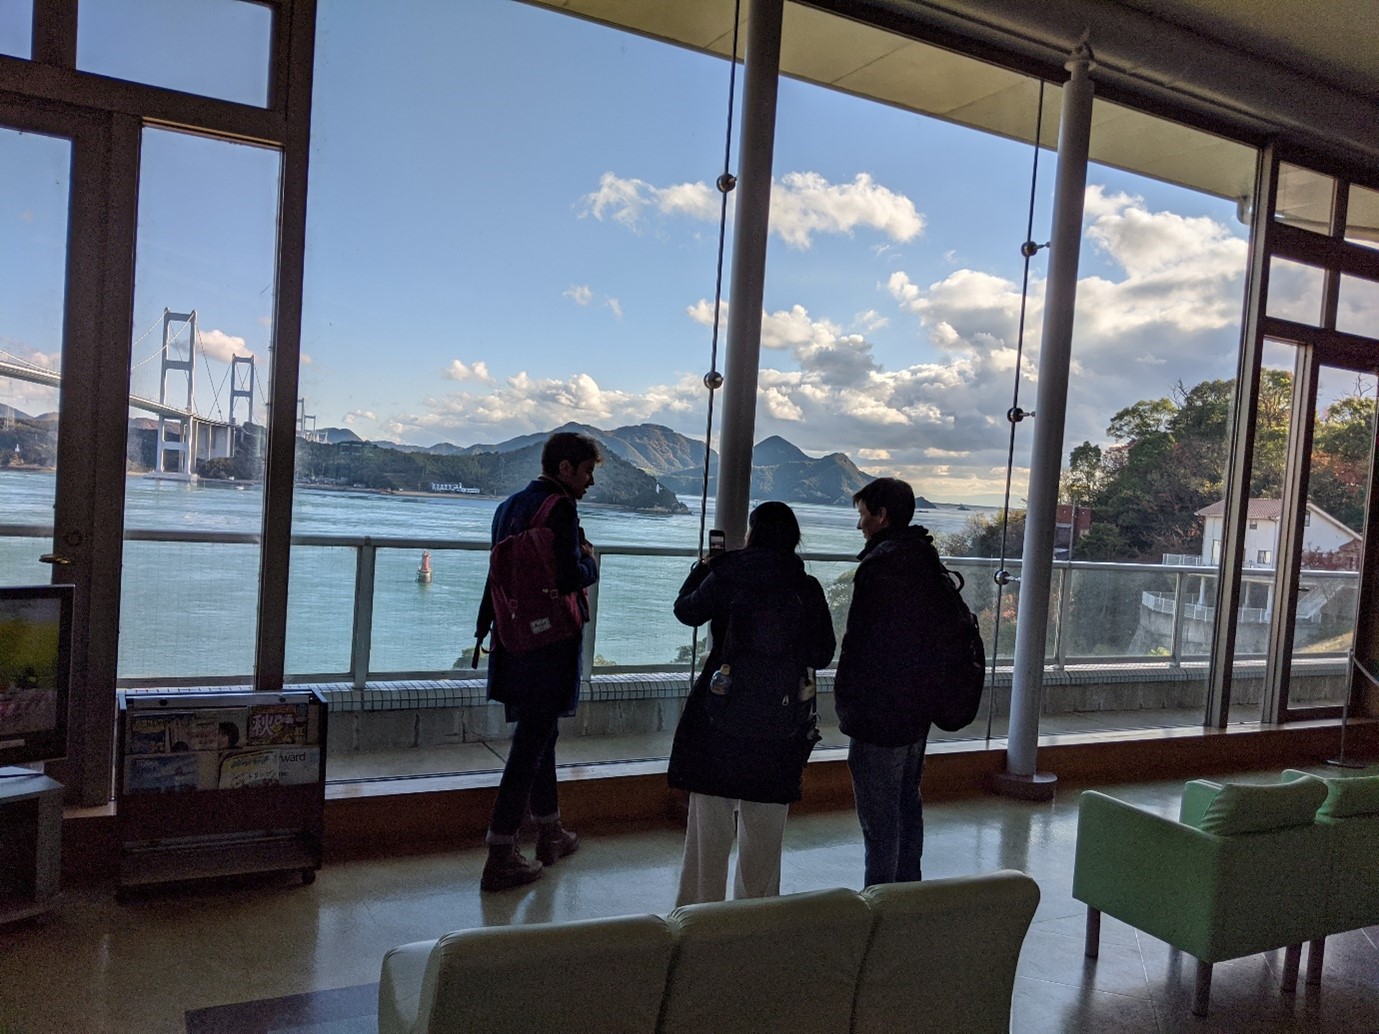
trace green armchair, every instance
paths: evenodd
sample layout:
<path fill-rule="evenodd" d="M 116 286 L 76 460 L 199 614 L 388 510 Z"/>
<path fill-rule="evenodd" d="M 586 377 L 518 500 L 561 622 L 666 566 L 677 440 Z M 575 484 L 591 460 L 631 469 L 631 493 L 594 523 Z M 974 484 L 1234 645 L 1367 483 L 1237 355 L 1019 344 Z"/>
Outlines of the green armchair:
<path fill-rule="evenodd" d="M 1097 957 L 1101 912 L 1108 914 L 1195 957 L 1198 961 L 1193 1012 L 1207 1014 L 1213 963 L 1279 948 L 1289 948 L 1283 990 L 1294 990 L 1301 943 L 1319 936 L 1324 929 L 1329 832 L 1315 820 L 1327 792 L 1320 782 L 1293 780 L 1267 785 L 1225 784 L 1197 781 L 1186 784 L 1177 822 L 1092 790 L 1081 795 L 1072 896 L 1087 904 L 1086 956 Z"/>
<path fill-rule="evenodd" d="M 1347 776 L 1327 778 L 1291 770 L 1284 772 L 1284 779 L 1305 780 L 1321 784 L 1326 790 L 1325 800 L 1317 814 L 1317 823 L 1327 830 L 1330 838 L 1330 854 L 1324 913 L 1324 934 L 1311 940 L 1309 948 L 1307 982 L 1312 985 L 1320 982 L 1324 956 L 1325 936 L 1379 924 L 1379 776 Z"/>

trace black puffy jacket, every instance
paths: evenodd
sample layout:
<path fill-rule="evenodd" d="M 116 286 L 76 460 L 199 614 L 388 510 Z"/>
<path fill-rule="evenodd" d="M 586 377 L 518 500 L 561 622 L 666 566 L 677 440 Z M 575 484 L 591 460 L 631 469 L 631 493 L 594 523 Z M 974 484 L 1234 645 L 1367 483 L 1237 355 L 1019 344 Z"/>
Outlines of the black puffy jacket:
<path fill-rule="evenodd" d="M 821 669 L 831 662 L 837 645 L 827 604 L 819 582 L 805 573 L 803 562 L 796 554 L 748 547 L 717 556 L 708 564 L 696 564 L 680 591 L 673 610 L 682 623 L 695 626 L 709 621 L 713 645 L 682 713 L 675 735 L 667 773 L 671 787 L 715 796 L 766 803 L 791 803 L 800 799 L 803 764 L 792 741 L 731 736 L 710 722 L 705 702 L 709 677 L 719 666 L 731 600 L 745 587 L 780 586 L 783 592 L 798 591 L 808 613 L 803 665 Z"/>
<path fill-rule="evenodd" d="M 854 576 L 853 593 L 835 679 L 835 703 L 842 734 L 881 747 L 901 747 L 917 742 L 927 731 L 927 721 L 922 711 L 924 659 L 945 616 L 941 609 L 947 600 L 937 592 L 939 558 L 928 530 L 918 525 L 886 529 L 873 536 L 861 554 Z"/>

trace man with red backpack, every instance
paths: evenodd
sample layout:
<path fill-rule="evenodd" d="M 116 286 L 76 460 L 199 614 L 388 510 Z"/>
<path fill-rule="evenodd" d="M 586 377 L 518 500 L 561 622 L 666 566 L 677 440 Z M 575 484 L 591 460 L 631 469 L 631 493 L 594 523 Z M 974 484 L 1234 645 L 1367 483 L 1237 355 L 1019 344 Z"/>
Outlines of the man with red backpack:
<path fill-rule="evenodd" d="M 505 704 L 507 720 L 516 724 L 486 839 L 490 852 L 481 877 L 481 890 L 498 891 L 533 882 L 545 867 L 578 849 L 578 836 L 561 825 L 558 805 L 555 751 L 559 718 L 574 714 L 580 688 L 582 661 L 582 625 L 589 619 L 585 590 L 599 578 L 596 558 L 579 525 L 576 503 L 594 483 L 593 471 L 603 458 L 593 438 L 568 431 L 552 434 L 541 451 L 542 475 L 499 505 L 492 525 L 493 554 L 475 632 L 479 643 L 494 629 L 487 673 L 489 699 Z M 517 834 L 528 805 L 539 830 L 534 860 L 528 861 L 517 847 Z M 545 577 L 555 585 L 512 584 Z M 532 611 L 532 606 L 549 608 L 545 614 Z"/>

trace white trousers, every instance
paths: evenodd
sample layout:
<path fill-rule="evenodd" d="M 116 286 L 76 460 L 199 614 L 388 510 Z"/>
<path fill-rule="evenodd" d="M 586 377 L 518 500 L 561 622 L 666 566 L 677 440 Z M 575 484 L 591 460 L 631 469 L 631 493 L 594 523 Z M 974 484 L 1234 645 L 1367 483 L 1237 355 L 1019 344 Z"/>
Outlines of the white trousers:
<path fill-rule="evenodd" d="M 779 894 L 783 833 L 789 805 L 735 800 L 696 793 L 690 793 L 686 837 L 677 905 L 726 899 L 729 858 L 735 838 L 737 843 L 737 863 L 733 886 L 734 899 L 775 896 Z"/>

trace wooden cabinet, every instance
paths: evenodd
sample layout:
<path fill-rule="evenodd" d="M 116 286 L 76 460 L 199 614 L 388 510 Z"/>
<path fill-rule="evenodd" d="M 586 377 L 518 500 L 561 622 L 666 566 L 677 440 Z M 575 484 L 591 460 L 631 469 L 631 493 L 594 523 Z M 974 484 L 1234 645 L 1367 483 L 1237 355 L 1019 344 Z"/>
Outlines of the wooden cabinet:
<path fill-rule="evenodd" d="M 56 899 L 59 888 L 63 785 L 39 773 L 19 768 L 0 768 L 0 924 L 34 915 L 50 908 Z"/>
<path fill-rule="evenodd" d="M 120 843 L 119 887 L 256 872 L 299 870 L 304 883 L 312 882 L 321 863 L 328 708 L 323 698 L 313 690 L 273 694 L 248 692 L 153 694 L 122 692 L 119 696 L 116 809 Z"/>

